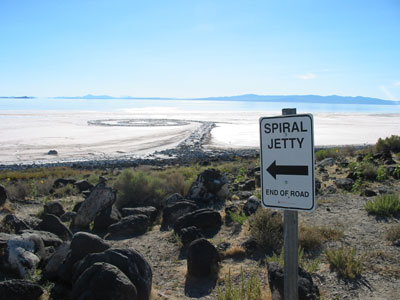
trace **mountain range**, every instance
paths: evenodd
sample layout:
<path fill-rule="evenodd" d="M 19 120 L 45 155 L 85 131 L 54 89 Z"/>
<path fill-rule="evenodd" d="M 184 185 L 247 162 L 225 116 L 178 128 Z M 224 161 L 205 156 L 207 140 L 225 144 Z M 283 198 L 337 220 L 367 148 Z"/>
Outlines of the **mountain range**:
<path fill-rule="evenodd" d="M 129 96 L 121 97 L 115 97 L 107 95 L 93 95 L 89 94 L 85 96 L 71 97 L 56 97 L 56 99 L 120 99 L 163 100 L 194 100 L 217 101 L 241 101 L 264 102 L 281 102 L 304 103 L 315 103 L 338 104 L 347 104 L 380 105 L 400 105 L 400 101 L 393 101 L 376 98 L 358 96 L 356 97 L 332 95 L 328 96 L 310 95 L 265 95 L 249 94 L 233 96 L 212 97 L 200 98 L 174 98 L 152 97 L 133 97 Z"/>

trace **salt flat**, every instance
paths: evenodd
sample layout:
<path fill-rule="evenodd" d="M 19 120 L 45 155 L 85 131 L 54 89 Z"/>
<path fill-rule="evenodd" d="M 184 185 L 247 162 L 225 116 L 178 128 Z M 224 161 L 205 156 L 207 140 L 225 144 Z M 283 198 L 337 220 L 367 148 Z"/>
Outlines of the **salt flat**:
<path fill-rule="evenodd" d="M 0 111 L 0 163 L 63 161 L 87 159 L 129 157 L 145 156 L 156 151 L 175 147 L 181 142 L 189 137 L 191 133 L 199 129 L 201 125 L 200 121 L 208 121 L 215 122 L 216 126 L 211 132 L 211 138 L 205 147 L 209 149 L 216 148 L 259 148 L 259 136 L 258 119 L 262 116 L 268 116 L 279 115 L 279 112 L 219 111 L 184 111 L 177 109 L 162 107 L 158 108 L 152 107 L 139 109 L 108 112 L 68 111 Z M 400 114 L 378 114 L 314 113 L 315 146 L 338 145 L 349 145 L 372 144 L 376 142 L 378 138 L 400 133 Z M 99 126 L 87 124 L 91 120 L 112 120 L 110 124 L 117 124 L 119 119 L 149 120 L 146 125 L 152 125 L 151 119 L 167 119 L 188 120 L 188 122 L 174 126 L 137 126 L 133 123 L 129 126 Z M 59 156 L 51 156 L 46 153 L 51 149 L 57 150 Z"/>

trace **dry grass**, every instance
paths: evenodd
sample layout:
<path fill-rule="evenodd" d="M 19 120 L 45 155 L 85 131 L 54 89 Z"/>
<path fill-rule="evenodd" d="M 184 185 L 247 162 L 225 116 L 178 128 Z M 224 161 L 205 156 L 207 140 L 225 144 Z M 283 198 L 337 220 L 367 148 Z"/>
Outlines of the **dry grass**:
<path fill-rule="evenodd" d="M 393 225 L 388 231 L 386 237 L 386 239 L 392 242 L 397 241 L 395 240 L 400 240 L 400 224 L 395 224 L 397 225 Z"/>
<path fill-rule="evenodd" d="M 246 251 L 243 247 L 236 245 L 234 246 L 229 248 L 221 253 L 223 259 L 229 258 L 236 259 L 242 259 L 245 257 Z"/>

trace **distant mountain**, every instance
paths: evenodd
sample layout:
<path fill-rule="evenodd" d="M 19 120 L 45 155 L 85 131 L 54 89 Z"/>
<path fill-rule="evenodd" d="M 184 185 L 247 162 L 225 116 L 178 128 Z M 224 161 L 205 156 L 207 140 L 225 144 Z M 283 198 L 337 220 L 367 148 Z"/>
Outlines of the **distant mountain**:
<path fill-rule="evenodd" d="M 36 97 L 24 96 L 0 96 L 0 99 L 33 99 Z"/>
<path fill-rule="evenodd" d="M 192 99 L 195 100 L 204 100 L 227 101 L 241 101 L 264 102 L 281 102 L 304 103 L 316 103 L 339 104 L 350 104 L 391 105 L 399 105 L 400 101 L 392 101 L 375 98 L 356 96 L 358 97 L 342 96 L 333 95 L 329 96 L 309 95 L 267 95 L 245 94 L 246 95 L 232 96 L 216 97 L 200 98 Z"/>
<path fill-rule="evenodd" d="M 303 103 L 315 103 L 338 104 L 351 104 L 374 105 L 400 105 L 400 101 L 392 101 L 375 98 L 356 96 L 358 97 L 343 96 L 333 95 L 329 96 L 309 95 L 263 95 L 249 94 L 234 96 L 211 97 L 201 98 L 174 98 L 152 97 L 133 97 L 129 96 L 121 97 L 115 97 L 107 95 L 93 95 L 89 94 L 85 96 L 67 97 L 54 97 L 57 99 L 111 99 L 156 100 L 193 100 L 216 101 L 240 101 L 263 102 L 280 102 Z"/>

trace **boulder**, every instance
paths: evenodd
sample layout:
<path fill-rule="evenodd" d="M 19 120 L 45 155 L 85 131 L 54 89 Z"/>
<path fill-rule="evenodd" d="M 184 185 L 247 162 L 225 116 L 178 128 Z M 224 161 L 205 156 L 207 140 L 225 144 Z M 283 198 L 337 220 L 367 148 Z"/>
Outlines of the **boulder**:
<path fill-rule="evenodd" d="M 12 214 L 9 214 L 5 216 L 2 221 L 2 227 L 8 232 L 16 233 L 20 233 L 22 231 L 20 230 L 30 229 L 30 228 L 24 221 L 19 219 L 19 218 Z"/>
<path fill-rule="evenodd" d="M 247 216 L 249 216 L 255 213 L 260 206 L 261 204 L 260 200 L 255 196 L 253 195 L 248 199 L 243 208 L 243 213 Z"/>
<path fill-rule="evenodd" d="M 204 232 L 209 231 L 214 231 L 219 230 L 222 224 L 221 216 L 218 211 L 211 209 L 199 209 L 185 215 L 177 219 L 174 225 L 174 230 L 177 234 L 182 228 L 185 228 L 191 226 L 195 226 Z"/>
<path fill-rule="evenodd" d="M 333 158 L 326 158 L 322 160 L 316 165 L 320 167 L 333 166 L 335 163 L 335 159 Z"/>
<path fill-rule="evenodd" d="M 239 189 L 243 191 L 251 191 L 255 190 L 256 184 L 255 180 L 248 180 L 243 183 L 239 185 Z"/>
<path fill-rule="evenodd" d="M 98 231 L 105 231 L 109 226 L 118 222 L 121 220 L 121 215 L 119 211 L 115 206 L 116 205 L 111 205 L 101 210 L 99 214 L 95 217 L 94 222 L 93 230 Z"/>
<path fill-rule="evenodd" d="M 65 213 L 65 211 L 61 203 L 57 201 L 53 201 L 46 203 L 44 206 L 44 213 L 46 214 L 50 214 L 60 217 Z"/>
<path fill-rule="evenodd" d="M 65 242 L 60 246 L 59 246 L 55 253 L 51 256 L 49 260 L 45 266 L 43 270 L 43 277 L 47 280 L 55 281 L 57 279 L 59 270 L 67 256 L 70 251 L 70 242 Z"/>
<path fill-rule="evenodd" d="M 8 193 L 6 189 L 3 185 L 0 184 L 0 206 L 3 206 L 5 203 L 8 197 Z"/>
<path fill-rule="evenodd" d="M 47 154 L 50 155 L 58 155 L 58 152 L 56 150 L 52 149 L 53 150 L 49 150 Z"/>
<path fill-rule="evenodd" d="M 270 290 L 271 290 L 272 300 L 284 300 L 283 292 L 284 294 L 284 272 L 283 268 L 277 262 L 268 263 L 268 279 Z M 314 284 L 311 275 L 299 267 L 298 282 L 298 300 L 318 300 L 320 295 L 318 287 Z"/>
<path fill-rule="evenodd" d="M 184 247 L 188 245 L 193 241 L 200 238 L 204 237 L 200 230 L 196 227 L 195 226 L 191 226 L 189 227 L 180 229 L 179 236 Z"/>
<path fill-rule="evenodd" d="M 60 218 L 61 221 L 64 222 L 70 222 L 70 221 L 72 222 L 75 217 L 77 213 L 73 211 L 69 212 L 67 212 L 63 214 Z"/>
<path fill-rule="evenodd" d="M 109 234 L 108 238 L 125 237 L 131 237 L 140 235 L 145 233 L 150 225 L 149 218 L 145 215 L 132 215 L 123 218 L 117 223 L 111 225 L 106 229 Z"/>
<path fill-rule="evenodd" d="M 150 265 L 142 255 L 133 249 L 118 249 L 112 248 L 101 253 L 91 254 L 85 257 L 76 267 L 76 271 L 74 272 L 73 281 L 76 284 L 82 274 L 91 266 L 100 262 L 111 264 L 121 270 L 130 280 L 136 288 L 138 300 L 149 300 L 152 283 L 152 271 Z"/>
<path fill-rule="evenodd" d="M 354 184 L 354 180 L 353 180 L 349 178 L 338 178 L 340 179 L 336 179 L 335 184 L 337 187 L 343 189 L 347 191 L 351 191 Z"/>
<path fill-rule="evenodd" d="M 174 224 L 178 218 L 190 212 L 194 211 L 198 209 L 198 207 L 194 201 L 192 201 L 187 200 L 183 201 L 175 202 L 164 208 L 163 213 L 162 227 L 167 227 Z"/>
<path fill-rule="evenodd" d="M 92 190 L 94 186 L 86 180 L 79 180 L 81 181 L 76 181 L 74 184 L 77 189 L 78 189 L 80 193 L 81 192 L 88 190 Z"/>
<path fill-rule="evenodd" d="M 65 241 L 67 240 L 71 240 L 72 236 L 72 233 L 65 224 L 63 224 L 59 218 L 57 216 L 49 214 L 44 214 L 42 217 L 42 222 L 39 223 L 38 228 L 39 229 L 44 231 L 48 231 L 55 234 L 63 240 Z"/>
<path fill-rule="evenodd" d="M 256 187 L 261 187 L 261 173 L 260 171 L 256 171 L 254 174 Z"/>
<path fill-rule="evenodd" d="M 111 299 L 116 300 L 138 300 L 137 290 L 136 288 L 124 273 L 116 267 L 110 264 L 102 262 L 98 262 L 86 269 L 77 280 L 74 285 L 70 297 L 72 299 L 80 299 L 107 300 Z"/>
<path fill-rule="evenodd" d="M 146 207 L 125 208 L 122 208 L 121 212 L 124 217 L 131 215 L 136 215 L 140 214 L 145 215 L 149 217 L 151 223 L 153 223 L 155 220 L 157 216 L 157 210 L 155 207 L 151 206 L 148 206 Z"/>
<path fill-rule="evenodd" d="M 22 229 L 21 234 L 27 233 L 25 234 L 34 234 L 38 236 L 42 239 L 43 242 L 45 247 L 49 247 L 52 246 L 56 248 L 62 244 L 63 242 L 58 236 L 53 233 L 46 231 L 38 230 L 34 230 L 28 229 L 30 230 L 23 230 Z"/>
<path fill-rule="evenodd" d="M 360 196 L 370 197 L 377 196 L 377 193 L 371 189 L 365 188 L 366 189 L 362 189 Z"/>
<path fill-rule="evenodd" d="M 196 180 L 192 185 L 190 189 L 186 198 L 190 199 L 200 203 L 208 204 L 208 203 L 220 200 L 225 200 L 229 193 L 227 186 L 228 181 L 227 177 L 221 174 L 219 170 L 213 169 L 207 169 L 199 174 Z"/>
<path fill-rule="evenodd" d="M 44 245 L 42 241 L 38 235 L 25 233 L 20 236 L 10 235 L 9 239 L 6 244 L 6 247 L 4 253 L 3 262 L 6 268 L 13 272 L 21 278 L 25 277 L 31 270 L 37 267 L 41 259 L 44 255 Z"/>
<path fill-rule="evenodd" d="M 98 213 L 105 208 L 110 206 L 115 203 L 116 197 L 116 193 L 111 187 L 107 187 L 103 184 L 98 184 L 92 191 L 88 198 L 86 198 L 79 208 L 76 216 L 73 221 L 72 226 L 79 228 L 88 228 L 89 224 L 93 221 Z"/>
<path fill-rule="evenodd" d="M 25 280 L 21 280 L 15 279 L 13 280 L 9 280 L 0 282 L 0 300 L 24 300 L 28 299 L 33 300 L 38 300 L 44 292 L 42 288 L 38 284 Z"/>
<path fill-rule="evenodd" d="M 96 235 L 90 233 L 84 232 L 78 232 L 73 235 L 70 247 L 71 251 L 71 255 L 78 259 L 82 259 L 87 255 L 91 253 L 96 253 L 103 252 L 111 247 L 102 239 Z"/>
<path fill-rule="evenodd" d="M 72 211 L 77 213 L 79 210 L 79 209 L 82 205 L 84 201 L 80 201 L 78 202 L 74 205 L 74 206 Z"/>
<path fill-rule="evenodd" d="M 53 188 L 58 188 L 69 184 L 73 184 L 77 181 L 74 179 L 68 179 L 62 178 L 58 178 L 58 180 L 57 178 L 53 184 Z"/>
<path fill-rule="evenodd" d="M 177 202 L 180 202 L 184 200 L 184 198 L 181 194 L 177 193 L 175 193 L 169 196 L 165 199 L 165 206 L 169 206 Z"/>
<path fill-rule="evenodd" d="M 194 241 L 190 244 L 188 248 L 187 261 L 187 266 L 188 274 L 194 277 L 198 278 L 202 278 L 210 276 L 215 276 L 218 272 L 219 265 L 220 259 L 219 254 L 217 250 L 207 239 L 202 238 Z"/>

